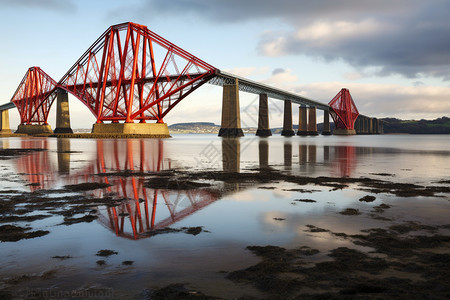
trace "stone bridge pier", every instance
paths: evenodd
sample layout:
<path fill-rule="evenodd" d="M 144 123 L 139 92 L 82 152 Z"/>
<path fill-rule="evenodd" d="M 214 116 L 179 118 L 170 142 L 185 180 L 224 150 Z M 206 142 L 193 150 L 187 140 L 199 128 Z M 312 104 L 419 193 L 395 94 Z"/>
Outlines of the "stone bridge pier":
<path fill-rule="evenodd" d="M 354 127 L 357 134 L 383 134 L 383 125 L 381 121 L 376 118 L 371 118 L 366 116 L 360 115 L 359 115 L 355 121 Z"/>
<path fill-rule="evenodd" d="M 234 84 L 228 84 L 223 86 L 222 110 L 221 127 L 218 135 L 222 137 L 240 137 L 244 135 L 241 126 L 240 113 L 239 96 L 239 92 L 238 79 L 236 79 Z"/>
<path fill-rule="evenodd" d="M 218 135 L 222 137 L 239 137 L 244 135 L 241 126 L 239 96 L 239 79 L 236 78 L 234 83 L 228 83 L 223 85 L 222 109 L 221 126 Z M 290 137 L 295 135 L 304 136 L 314 136 L 318 135 L 317 122 L 317 108 L 314 106 L 299 105 L 299 124 L 297 133 L 293 130 L 292 100 L 284 100 L 284 105 L 282 136 Z M 268 94 L 259 94 L 258 129 L 257 127 L 256 136 L 263 137 L 267 137 L 272 135 L 269 123 Z M 322 135 L 331 135 L 330 124 L 329 110 L 322 108 L 324 112 L 324 121 Z"/>
<path fill-rule="evenodd" d="M 9 110 L 5 109 L 7 110 L 2 110 L 0 116 L 0 127 L 1 125 L 0 131 L 0 135 L 7 134 L 11 134 L 12 132 L 10 128 L 9 115 Z"/>
<path fill-rule="evenodd" d="M 68 92 L 62 89 L 57 88 L 57 100 L 56 98 L 57 103 L 56 126 L 54 132 L 55 134 L 62 133 L 73 133 L 70 124 L 69 102 L 68 101 Z"/>

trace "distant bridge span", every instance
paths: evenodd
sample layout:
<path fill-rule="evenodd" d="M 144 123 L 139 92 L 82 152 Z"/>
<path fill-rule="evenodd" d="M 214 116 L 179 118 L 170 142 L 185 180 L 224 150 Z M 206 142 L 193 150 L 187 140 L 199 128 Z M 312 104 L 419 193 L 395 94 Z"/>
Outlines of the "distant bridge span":
<path fill-rule="evenodd" d="M 54 100 L 57 100 L 57 122 L 55 133 L 71 133 L 67 92 L 72 94 L 88 107 L 97 120 L 93 127 L 93 133 L 154 133 L 160 136 L 169 136 L 168 128 L 163 119 L 178 103 L 205 83 L 223 86 L 222 124 L 219 136 L 239 136 L 243 135 L 240 123 L 239 102 L 239 90 L 260 95 L 258 130 L 257 135 L 262 136 L 271 135 L 268 120 L 268 97 L 284 101 L 284 122 L 282 134 L 288 136 L 294 135 L 292 117 L 292 103 L 300 104 L 299 128 L 298 135 L 317 135 L 316 116 L 316 109 L 324 110 L 324 127 L 323 134 L 330 134 L 329 117 L 330 112 L 336 124 L 344 128 L 344 134 L 352 133 L 356 118 L 359 114 L 350 96 L 342 92 L 336 101 L 336 105 L 332 106 L 277 88 L 224 72 L 193 55 L 151 31 L 145 26 L 129 22 L 109 27 L 85 52 L 58 82 L 54 80 L 38 67 L 33 67 L 28 70 L 9 103 L 0 106 L 2 113 L 2 132 L 9 129 L 7 110 L 14 107 L 18 108 L 21 119 L 18 132 L 31 133 L 52 132 L 47 122 L 49 112 Z M 146 123 L 155 120 L 157 124 Z"/>
<path fill-rule="evenodd" d="M 238 80 L 239 84 L 238 85 L 239 91 L 251 93 L 256 94 L 266 94 L 270 98 L 286 101 L 290 101 L 293 103 L 315 107 L 322 110 L 328 110 L 330 105 L 313 100 L 307 98 L 269 85 L 264 84 L 245 78 L 229 73 L 219 70 L 216 71 L 216 76 L 209 81 L 210 84 L 218 85 L 221 86 L 233 84 Z"/>

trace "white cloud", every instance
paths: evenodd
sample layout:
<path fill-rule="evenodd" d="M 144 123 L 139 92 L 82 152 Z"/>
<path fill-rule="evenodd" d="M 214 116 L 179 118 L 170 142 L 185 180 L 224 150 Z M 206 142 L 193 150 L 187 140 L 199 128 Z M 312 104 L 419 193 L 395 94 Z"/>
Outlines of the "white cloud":
<path fill-rule="evenodd" d="M 322 44 L 328 44 L 330 45 L 337 40 L 362 37 L 368 35 L 373 35 L 384 31 L 388 29 L 386 25 L 372 19 L 368 19 L 357 22 L 345 21 L 318 21 L 306 27 L 299 28 L 294 36 L 296 39 L 306 41 L 311 41 Z"/>
<path fill-rule="evenodd" d="M 364 77 L 364 75 L 359 72 L 348 72 L 344 74 L 343 73 L 343 77 L 348 80 L 352 80 L 351 81 L 360 79 Z"/>

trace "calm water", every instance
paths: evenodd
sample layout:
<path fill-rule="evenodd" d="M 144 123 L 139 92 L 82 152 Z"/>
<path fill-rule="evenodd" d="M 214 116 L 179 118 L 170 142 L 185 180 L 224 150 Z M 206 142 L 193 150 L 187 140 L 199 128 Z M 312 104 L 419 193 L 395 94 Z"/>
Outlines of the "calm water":
<path fill-rule="evenodd" d="M 308 224 L 350 234 L 357 233 L 362 229 L 388 226 L 387 222 L 367 217 L 373 207 L 385 202 L 393 207 L 383 215 L 397 222 L 417 221 L 429 224 L 448 224 L 450 204 L 448 193 L 437 197 L 415 197 L 403 198 L 388 194 L 374 194 L 376 200 L 371 203 L 359 202 L 360 198 L 371 193 L 354 186 L 341 190 L 333 190 L 329 187 L 310 185 L 300 187 L 294 183 L 276 182 L 261 184 L 223 184 L 228 192 L 222 197 L 205 189 L 189 190 L 157 190 L 144 187 L 144 183 L 152 179 L 147 176 L 115 176 L 126 171 L 143 172 L 162 172 L 167 170 L 251 172 L 260 167 L 269 167 L 297 176 L 367 177 L 395 182 L 434 185 L 441 180 L 450 180 L 450 135 L 392 135 L 337 137 L 299 137 L 285 138 L 276 136 L 265 139 L 249 136 L 239 139 L 221 139 L 212 135 L 175 135 L 169 140 L 115 140 L 16 138 L 0 138 L 1 148 L 43 148 L 48 150 L 0 161 L 0 194 L 3 199 L 15 193 L 62 189 L 47 196 L 53 198 L 81 194 L 87 197 L 126 199 L 117 205 L 96 207 L 96 221 L 62 226 L 63 216 L 57 215 L 31 222 L 14 222 L 19 226 L 29 226 L 36 230 L 49 230 L 50 234 L 37 238 L 0 243 L 2 288 L 9 288 L 4 279 L 26 274 L 38 275 L 51 270 L 56 271 L 56 277 L 44 280 L 29 280 L 14 287 L 22 293 L 35 289 L 47 289 L 51 291 L 69 291 L 91 287 L 112 291 L 117 298 L 139 297 L 145 289 L 183 281 L 207 294 L 231 298 L 242 294 L 241 288 L 224 278 L 224 272 L 245 268 L 259 261 L 244 248 L 249 245 L 277 245 L 285 247 L 298 247 L 304 245 L 319 249 L 323 253 L 339 246 L 349 246 L 348 241 L 339 239 L 326 233 L 313 233 L 304 231 Z M 183 232 L 162 234 L 149 237 L 142 234 L 152 229 L 193 227 L 202 226 L 205 231 L 195 236 Z M 108 188 L 82 192 L 65 192 L 63 186 L 88 182 L 101 182 L 111 184 Z M 119 252 L 105 259 L 106 265 L 100 266 L 95 263 L 99 258 L 96 254 L 99 249 L 109 249 Z M 363 214 L 356 216 L 343 216 L 338 213 L 349 207 L 359 209 Z M 246 286 L 247 294 L 259 295 L 257 291 Z M 305 198 L 317 201 L 313 203 L 293 202 Z M 121 263 L 128 260 L 135 261 L 130 267 Z M 57 256 L 72 256 L 65 260 L 53 259 Z M 44 209 L 33 214 L 49 214 Z"/>

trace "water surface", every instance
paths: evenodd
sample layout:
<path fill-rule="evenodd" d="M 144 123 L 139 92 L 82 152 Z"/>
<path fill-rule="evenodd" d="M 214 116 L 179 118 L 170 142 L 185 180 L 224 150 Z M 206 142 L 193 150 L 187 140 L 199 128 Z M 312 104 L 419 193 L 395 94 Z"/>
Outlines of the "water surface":
<path fill-rule="evenodd" d="M 238 139 L 222 139 L 212 135 L 175 135 L 170 139 L 142 139 L 114 140 L 34 138 L 1 138 L 1 149 L 38 148 L 46 150 L 0 160 L 0 194 L 4 203 L 12 197 L 41 194 L 50 199 L 91 199 L 103 199 L 110 202 L 70 216 L 74 219 L 92 214 L 94 220 L 65 225 L 65 212 L 71 211 L 71 205 L 40 207 L 24 215 L 43 214 L 49 217 L 33 221 L 5 223 L 40 230 L 49 230 L 49 235 L 0 244 L 2 288 L 23 296 L 35 291 L 69 291 L 93 288 L 114 293 L 117 298 L 139 297 L 148 289 L 183 282 L 207 294 L 227 298 L 242 296 L 243 292 L 239 286 L 225 278 L 226 272 L 244 268 L 257 263 L 260 259 L 244 248 L 250 245 L 274 245 L 291 248 L 306 246 L 321 250 L 312 260 L 325 259 L 327 251 L 341 246 L 356 247 L 347 240 L 337 238 L 325 232 L 310 232 L 307 224 L 353 235 L 367 228 L 381 228 L 397 223 L 412 221 L 435 225 L 448 224 L 449 194 L 444 192 L 434 196 L 399 197 L 391 193 L 373 193 L 357 184 L 342 189 L 311 184 L 301 186 L 291 182 L 273 180 L 269 182 L 194 181 L 210 184 L 215 188 L 162 189 L 145 186 L 165 174 L 200 172 L 256 173 L 269 168 L 289 175 L 310 177 L 369 178 L 398 183 L 412 183 L 427 186 L 441 186 L 443 181 L 450 180 L 450 137 L 443 135 L 395 135 L 308 137 L 280 137 L 260 138 L 249 136 Z M 77 186 L 86 183 L 105 183 L 108 187 L 82 191 L 66 189 L 68 185 Z M 383 203 L 392 206 L 382 214 L 385 219 L 370 217 L 375 207 Z M 100 249 L 110 249 L 119 253 L 105 258 L 95 255 Z M 361 215 L 345 216 L 339 213 L 347 208 L 359 209 Z M 30 279 L 12 285 L 9 280 L 26 274 Z M 262 293 L 249 285 L 244 293 L 260 297 Z M 176 232 L 153 235 L 148 233 L 167 228 L 176 229 Z M 376 200 L 369 203 L 358 201 L 365 195 L 375 196 Z M 189 234 L 185 228 L 202 227 L 200 234 Z M 39 277 L 50 271 L 54 273 L 48 278 Z M 105 260 L 105 265 L 98 265 L 97 260 Z M 53 256 L 70 256 L 64 260 Z M 123 261 L 132 261 L 132 265 L 124 265 Z"/>

